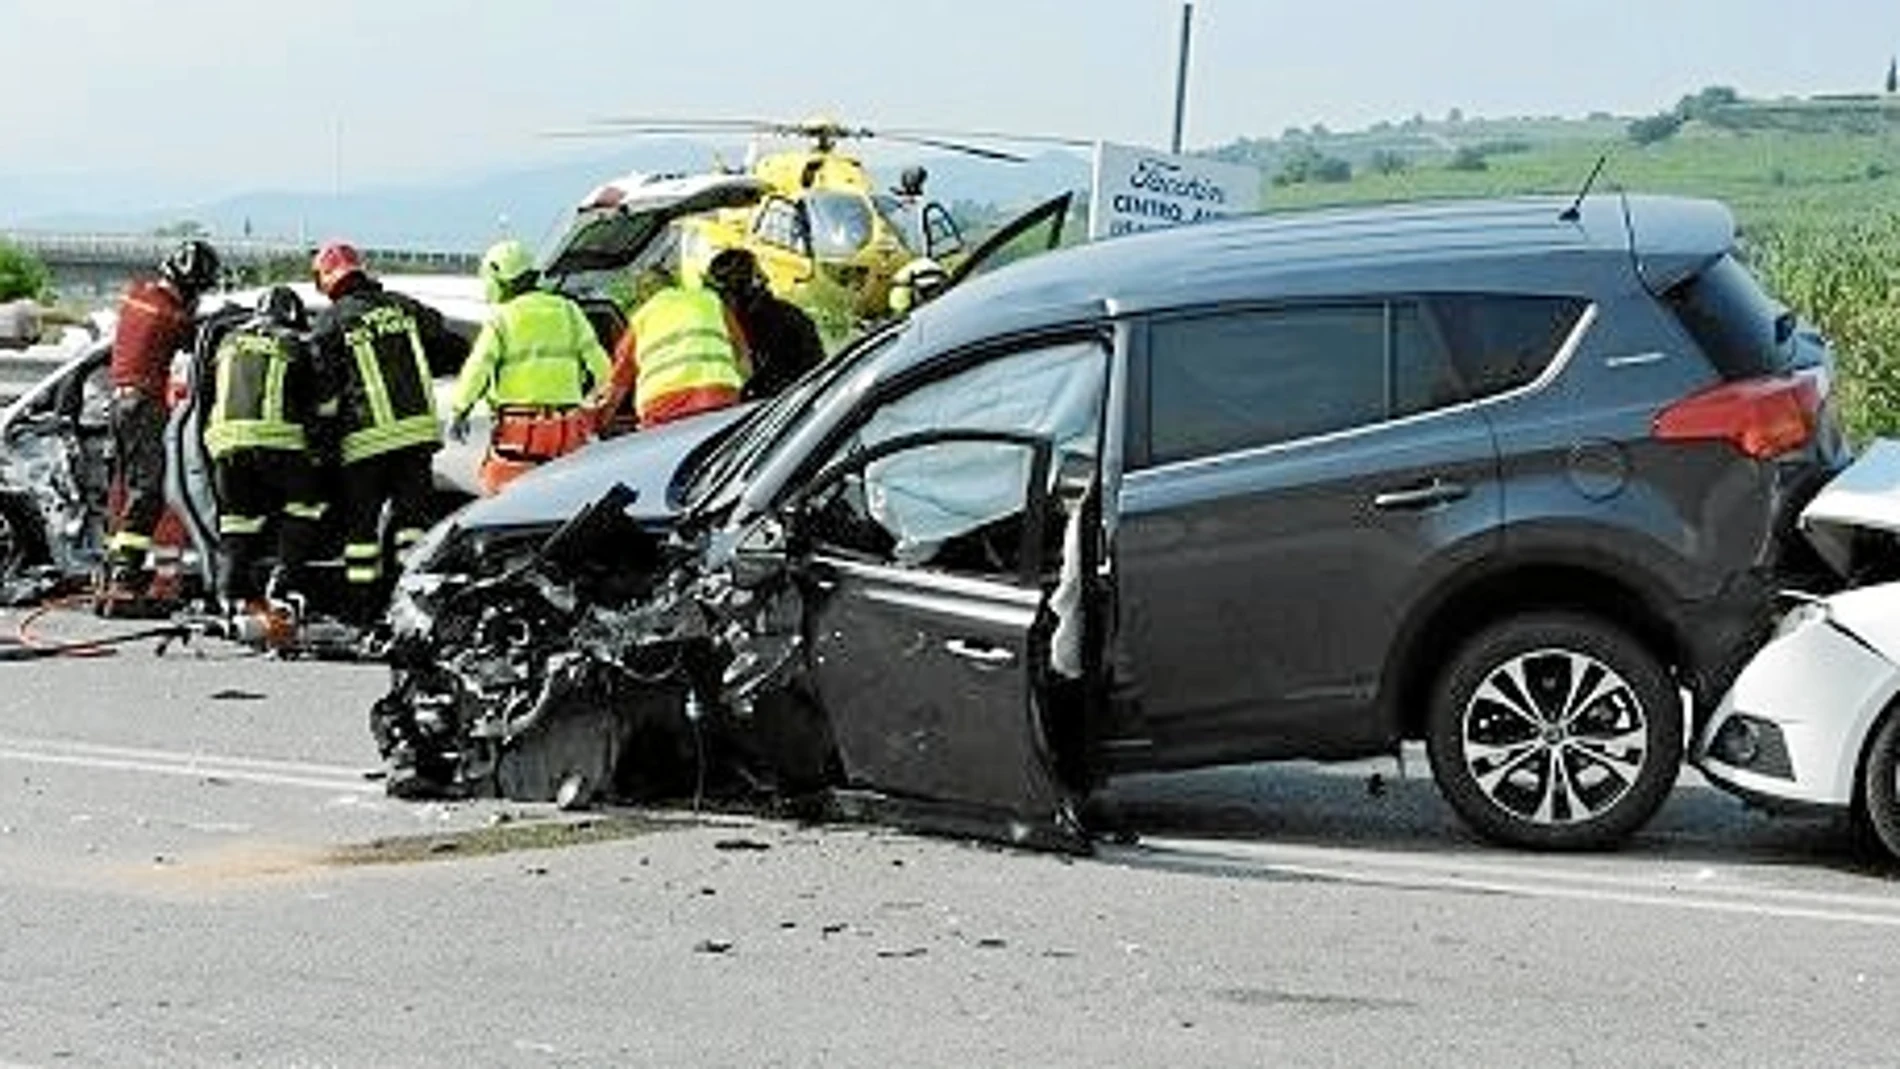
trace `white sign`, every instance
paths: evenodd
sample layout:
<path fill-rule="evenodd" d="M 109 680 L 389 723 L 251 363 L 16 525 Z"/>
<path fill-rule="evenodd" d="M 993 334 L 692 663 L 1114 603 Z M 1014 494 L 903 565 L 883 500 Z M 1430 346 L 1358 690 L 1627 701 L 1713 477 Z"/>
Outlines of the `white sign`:
<path fill-rule="evenodd" d="M 1096 144 L 1088 236 L 1097 239 L 1256 212 L 1260 207 L 1262 173 L 1256 168 L 1102 142 Z"/>

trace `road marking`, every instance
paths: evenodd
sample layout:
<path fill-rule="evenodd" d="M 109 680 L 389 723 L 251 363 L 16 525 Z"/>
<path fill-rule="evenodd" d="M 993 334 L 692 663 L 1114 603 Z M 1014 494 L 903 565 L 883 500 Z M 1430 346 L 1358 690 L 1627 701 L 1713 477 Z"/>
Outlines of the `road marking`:
<path fill-rule="evenodd" d="M 1900 927 L 1900 898 L 1737 885 L 1709 885 L 1700 871 L 1683 876 L 1627 876 L 1551 869 L 1548 860 L 1534 867 L 1381 851 L 1210 841 L 1157 839 L 1136 847 L 1103 849 L 1105 859 L 1136 865 L 1163 863 L 1184 869 L 1211 872 L 1247 870 L 1377 886 L 1504 894 L 1789 919 L 1815 920 L 1880 927 Z"/>
<path fill-rule="evenodd" d="M 381 785 L 365 781 L 359 769 L 245 757 L 110 746 L 65 740 L 31 739 L 0 736 L 0 759 L 29 763 L 199 778 L 208 778 L 337 792 L 381 793 Z"/>

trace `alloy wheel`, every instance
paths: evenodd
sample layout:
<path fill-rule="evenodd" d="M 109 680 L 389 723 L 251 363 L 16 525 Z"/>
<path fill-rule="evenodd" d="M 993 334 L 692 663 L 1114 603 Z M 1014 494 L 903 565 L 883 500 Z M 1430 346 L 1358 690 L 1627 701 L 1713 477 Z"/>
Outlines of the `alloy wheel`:
<path fill-rule="evenodd" d="M 1590 820 L 1610 810 L 1637 785 L 1649 755 L 1649 714 L 1631 684 L 1601 659 L 1573 650 L 1548 648 L 1525 652 L 1507 659 L 1487 674 L 1466 703 L 1460 718 L 1464 762 L 1474 784 L 1494 805 L 1522 819 L 1545 825 L 1572 824 Z"/>

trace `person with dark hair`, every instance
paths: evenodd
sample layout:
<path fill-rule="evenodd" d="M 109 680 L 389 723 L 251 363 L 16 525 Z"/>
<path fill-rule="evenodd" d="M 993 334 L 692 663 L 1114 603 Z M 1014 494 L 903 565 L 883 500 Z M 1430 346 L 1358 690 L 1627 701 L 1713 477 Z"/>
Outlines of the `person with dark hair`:
<path fill-rule="evenodd" d="M 533 467 L 580 448 L 594 437 L 594 417 L 581 406 L 590 389 L 607 382 L 611 365 L 581 306 L 565 296 L 537 289 L 539 276 L 530 253 L 519 241 L 504 241 L 490 248 L 480 264 L 480 275 L 495 313 L 482 330 L 462 368 L 452 403 L 451 435 L 459 441 L 466 436 L 468 415 L 478 402 L 486 401 L 495 414 L 489 447 L 479 472 L 483 493 L 491 494 Z"/>
<path fill-rule="evenodd" d="M 164 471 L 163 434 L 167 419 L 165 396 L 174 354 L 191 344 L 196 301 L 219 281 L 221 266 L 217 252 L 205 241 L 185 240 L 159 264 L 157 279 L 135 280 L 120 301 L 108 375 L 113 390 L 112 417 L 115 475 L 120 491 L 106 548 L 109 589 L 114 598 L 141 598 L 151 585 L 153 534 L 164 511 L 163 489 Z"/>
<path fill-rule="evenodd" d="M 823 344 L 815 324 L 805 312 L 772 293 L 750 250 L 732 247 L 715 255 L 707 270 L 708 286 L 718 293 L 742 332 L 751 362 L 751 373 L 741 393 L 744 400 L 758 400 L 776 395 L 825 358 Z"/>

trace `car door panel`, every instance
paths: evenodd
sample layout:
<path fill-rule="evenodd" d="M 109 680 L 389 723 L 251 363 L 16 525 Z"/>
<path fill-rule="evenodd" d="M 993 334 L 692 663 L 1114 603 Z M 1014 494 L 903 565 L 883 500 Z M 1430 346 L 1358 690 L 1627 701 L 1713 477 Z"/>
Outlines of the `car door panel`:
<path fill-rule="evenodd" d="M 853 455 L 815 479 L 796 521 L 813 546 L 804 566 L 809 591 L 807 659 L 812 686 L 827 715 L 847 782 L 909 807 L 899 819 L 924 827 L 1058 846 L 1077 844 L 1071 796 L 1060 786 L 1039 710 L 1038 679 L 1044 669 L 1037 649 L 1051 475 L 1051 442 L 1010 432 L 948 431 L 901 435 Z"/>
<path fill-rule="evenodd" d="M 1375 715 L 1375 700 L 1394 636 L 1427 571 L 1494 539 L 1502 515 L 1497 455 L 1491 426 L 1480 407 L 1457 403 L 1456 383 L 1434 381 L 1443 355 L 1408 302 L 1376 302 L 1239 311 L 1175 320 L 1169 336 L 1151 335 L 1141 361 L 1150 396 L 1131 399 L 1130 423 L 1141 437 L 1119 492 L 1118 568 L 1124 652 L 1132 667 L 1140 710 L 1154 745 L 1144 759 L 1160 765 L 1293 756 L 1344 756 L 1375 752 L 1389 744 L 1395 728 Z"/>
<path fill-rule="evenodd" d="M 813 611 L 811 656 L 819 697 L 830 716 L 840 756 L 850 782 L 896 795 L 980 808 L 1003 806 L 1023 817 L 1054 822 L 1067 800 L 1055 781 L 1037 717 L 1031 679 L 1030 637 L 1041 593 L 994 583 L 885 568 L 820 556 L 814 561 L 836 585 Z"/>
<path fill-rule="evenodd" d="M 1168 736 L 1186 746 L 1198 735 L 1288 754 L 1359 748 L 1382 739 L 1386 729 L 1351 710 L 1369 710 L 1400 613 L 1425 561 L 1446 545 L 1493 537 L 1501 507 L 1489 427 L 1479 413 L 1467 412 L 1425 420 L 1431 425 L 1379 428 L 1346 440 L 1299 445 L 1226 461 L 1138 473 L 1124 480 L 1119 550 L 1125 626 L 1135 655 L 1146 716 L 1160 746 Z M 1414 498 L 1409 504 L 1378 506 L 1392 494 Z"/>

